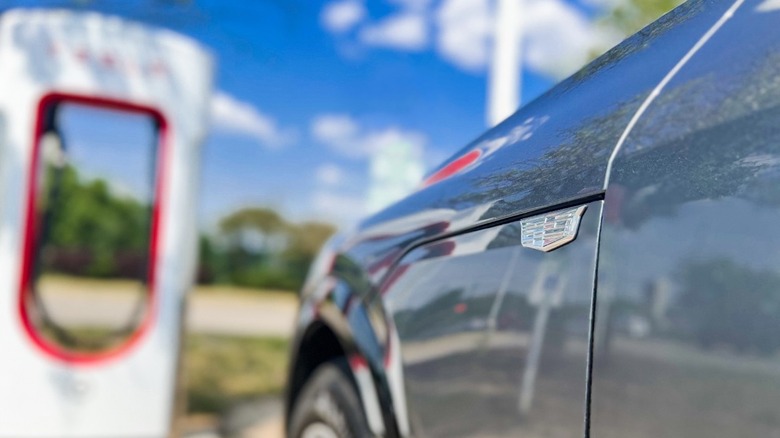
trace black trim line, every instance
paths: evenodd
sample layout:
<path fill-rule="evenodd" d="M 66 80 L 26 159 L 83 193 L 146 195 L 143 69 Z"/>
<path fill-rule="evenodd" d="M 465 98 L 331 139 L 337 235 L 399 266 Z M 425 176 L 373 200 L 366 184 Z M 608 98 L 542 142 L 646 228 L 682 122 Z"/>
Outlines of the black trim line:
<path fill-rule="evenodd" d="M 597 242 L 596 241 L 595 269 L 593 279 L 591 305 L 589 321 L 588 344 L 588 352 L 586 364 L 586 381 L 585 396 L 584 419 L 584 429 L 583 437 L 590 438 L 592 402 L 593 369 L 595 346 L 595 331 L 598 291 L 598 280 L 601 249 L 601 242 L 604 208 L 606 203 L 603 204 L 596 236 Z"/>
<path fill-rule="evenodd" d="M 446 239 L 503 225 L 515 222 L 524 218 L 576 206 L 605 200 L 605 190 L 599 190 L 598 192 L 582 197 L 573 198 L 557 203 L 551 204 L 517 213 L 514 213 L 496 218 L 457 230 L 444 233 L 434 236 L 417 240 L 406 247 L 403 251 L 392 263 L 386 272 L 377 283 L 377 290 L 383 286 L 392 272 L 397 268 L 398 263 L 412 251 L 422 246 Z M 372 294 L 369 298 L 373 299 L 375 294 Z M 600 221 L 599 232 L 600 232 L 601 223 Z"/>

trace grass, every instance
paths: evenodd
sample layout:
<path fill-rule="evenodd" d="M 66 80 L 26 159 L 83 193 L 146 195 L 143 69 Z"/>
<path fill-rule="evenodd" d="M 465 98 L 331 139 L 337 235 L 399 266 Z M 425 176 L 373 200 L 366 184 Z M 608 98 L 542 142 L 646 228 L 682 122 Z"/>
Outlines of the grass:
<path fill-rule="evenodd" d="M 183 362 L 188 411 L 195 414 L 219 414 L 236 402 L 263 396 L 279 394 L 284 386 L 287 368 L 289 339 L 279 337 L 249 337 L 186 333 Z M 138 293 L 138 283 L 131 280 L 94 279 L 54 274 L 45 276 L 42 280 L 45 293 L 86 296 L 90 301 L 94 297 L 109 295 L 130 296 Z M 260 299 L 269 306 L 295 306 L 298 298 L 296 294 L 289 291 L 256 289 L 222 285 L 214 286 L 198 285 L 192 291 L 189 299 L 208 302 L 212 300 L 223 301 L 223 299 L 254 302 Z M 72 349 L 78 351 L 90 351 L 101 350 L 122 340 L 111 337 L 108 329 L 101 327 L 76 327 L 67 327 L 72 339 L 60 339 Z M 58 340 L 52 329 L 44 329 L 44 335 L 50 339 Z"/>
<path fill-rule="evenodd" d="M 219 414 L 236 402 L 253 399 L 263 396 L 279 394 L 284 386 L 287 369 L 289 340 L 285 338 L 263 337 L 246 337 L 198 334 L 189 333 L 185 339 L 184 362 L 185 384 L 188 411 L 192 414 Z M 100 350 L 99 345 L 92 345 L 93 338 L 106 341 L 107 331 L 93 328 L 79 328 L 70 331 L 79 341 L 74 350 L 85 352 Z"/>
<path fill-rule="evenodd" d="M 69 351 L 81 353 L 91 353 L 105 351 L 109 350 L 125 342 L 129 334 L 125 332 L 119 332 L 103 327 L 82 326 L 72 327 L 68 327 L 62 331 L 54 329 L 52 326 L 44 325 L 39 330 L 43 337 L 55 344 L 59 345 Z"/>
<path fill-rule="evenodd" d="M 189 334 L 185 342 L 184 370 L 189 413 L 220 413 L 236 402 L 280 393 L 284 385 L 287 369 L 289 340 L 285 338 L 264 338 Z"/>
<path fill-rule="evenodd" d="M 200 296 L 213 295 L 211 296 L 226 295 L 240 297 L 245 297 L 256 298 L 261 295 L 263 299 L 284 302 L 296 302 L 298 298 L 298 293 L 294 291 L 270 289 L 263 289 L 224 285 L 197 285 L 192 291 L 193 294 Z"/>

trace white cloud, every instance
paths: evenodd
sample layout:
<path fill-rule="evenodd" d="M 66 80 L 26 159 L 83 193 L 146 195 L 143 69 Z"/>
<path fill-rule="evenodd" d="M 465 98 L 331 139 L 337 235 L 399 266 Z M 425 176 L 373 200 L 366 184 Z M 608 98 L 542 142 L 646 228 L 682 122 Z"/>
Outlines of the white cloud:
<path fill-rule="evenodd" d="M 312 137 L 338 154 L 345 157 L 355 159 L 368 158 L 384 148 L 403 143 L 423 151 L 426 141 L 425 137 L 417 132 L 394 127 L 372 130 L 361 128 L 357 122 L 349 116 L 344 114 L 326 114 L 317 117 L 312 121 L 311 132 Z"/>
<path fill-rule="evenodd" d="M 769 12 L 774 11 L 780 9 L 780 0 L 766 0 L 760 4 L 756 9 L 757 11 L 762 12 Z"/>
<path fill-rule="evenodd" d="M 312 199 L 312 205 L 326 217 L 332 217 L 342 223 L 350 223 L 364 214 L 377 210 L 406 195 L 417 188 L 422 179 L 427 158 L 426 137 L 418 132 L 391 126 L 377 129 L 365 128 L 347 114 L 326 114 L 315 118 L 311 125 L 311 134 L 314 139 L 342 157 L 359 160 L 370 160 L 368 175 L 349 175 L 349 184 L 345 184 L 348 175 L 335 164 L 323 164 L 317 170 L 315 176 L 319 186 Z M 363 196 L 347 193 L 347 189 L 362 192 Z"/>
<path fill-rule="evenodd" d="M 355 35 L 357 46 L 378 46 L 404 51 L 421 51 L 428 47 L 431 39 L 439 56 L 462 70 L 479 73 L 485 70 L 491 55 L 495 0 L 441 0 L 437 2 L 426 0 L 386 0 L 396 7 L 396 11 L 384 18 L 373 22 L 366 16 L 364 8 L 360 14 L 352 14 L 339 29 L 350 29 L 360 26 L 360 31 Z M 594 24 L 582 11 L 565 0 L 525 0 L 522 9 L 523 17 L 517 22 L 524 30 L 524 57 L 525 67 L 544 75 L 558 79 L 569 75 L 586 62 L 592 52 L 608 48 L 619 41 L 620 36 Z M 590 7 L 605 7 L 627 0 L 585 0 Z M 331 8 L 356 0 L 343 0 L 327 5 L 325 13 Z M 336 27 L 326 24 L 327 28 L 334 32 Z"/>
<path fill-rule="evenodd" d="M 280 128 L 275 120 L 261 112 L 249 103 L 241 101 L 226 93 L 219 91 L 212 98 L 210 111 L 211 125 L 214 130 L 229 133 L 245 135 L 255 139 L 267 147 L 276 148 L 286 146 L 295 141 L 297 136 L 294 131 Z"/>
<path fill-rule="evenodd" d="M 342 168 L 335 164 L 331 163 L 326 163 L 321 165 L 316 169 L 315 176 L 317 181 L 321 184 L 327 186 L 338 186 L 342 184 L 346 178 L 346 175 Z"/>
<path fill-rule="evenodd" d="M 551 77 L 560 78 L 570 75 L 585 64 L 589 57 L 591 51 L 603 49 L 615 42 L 612 36 L 599 29 L 579 11 L 570 5 L 560 0 L 533 0 L 527 2 L 526 20 L 523 20 L 526 32 L 525 59 L 531 69 Z"/>
<path fill-rule="evenodd" d="M 321 22 L 326 29 L 335 33 L 343 33 L 350 30 L 365 18 L 366 12 L 364 5 L 360 1 L 354 0 L 341 0 L 327 4 L 324 8 L 320 16 Z"/>
<path fill-rule="evenodd" d="M 592 7 L 601 8 L 620 6 L 626 5 L 630 4 L 630 0 L 582 0 L 584 5 Z"/>
<path fill-rule="evenodd" d="M 525 0 L 522 10 L 522 16 L 518 24 L 523 30 L 523 50 L 525 66 L 534 71 L 558 79 L 569 75 L 585 64 L 592 51 L 598 51 L 611 46 L 619 41 L 619 37 L 603 30 L 590 21 L 580 10 L 563 0 Z M 482 70 L 487 65 L 492 45 L 493 9 L 489 0 L 444 0 L 437 13 L 439 32 L 437 47 L 441 55 L 463 69 L 475 71 Z"/>
<path fill-rule="evenodd" d="M 477 71 L 483 69 L 487 62 L 490 48 L 489 39 L 493 22 L 491 10 L 491 2 L 487 0 L 443 0 L 435 15 L 435 21 L 438 28 L 438 33 L 436 39 L 436 46 L 439 53 L 443 58 L 468 71 Z"/>
<path fill-rule="evenodd" d="M 365 199 L 361 196 L 347 193 L 325 189 L 319 189 L 313 193 L 311 200 L 311 204 L 316 213 L 323 219 L 335 222 L 343 226 L 350 226 L 357 222 L 360 218 L 364 217 L 367 212 Z"/>
<path fill-rule="evenodd" d="M 375 24 L 364 27 L 360 33 L 360 40 L 367 45 L 392 48 L 400 50 L 411 51 L 418 51 L 423 49 L 427 46 L 428 34 L 426 19 L 423 14 L 415 12 L 402 12 L 391 16 Z"/>
<path fill-rule="evenodd" d="M 382 150 L 402 144 L 407 145 L 414 150 L 423 151 L 426 139 L 425 136 L 417 132 L 405 130 L 395 127 L 391 127 L 384 129 L 367 133 L 359 140 L 363 145 L 363 150 L 368 150 L 372 154 Z"/>
<path fill-rule="evenodd" d="M 562 0 L 525 0 L 520 23 L 524 32 L 524 60 L 528 68 L 545 75 L 556 78 L 562 78 L 572 73 L 586 62 L 591 51 L 607 47 L 616 41 L 614 37 L 599 29 L 578 9 Z M 436 13 L 436 23 L 439 28 L 436 45 L 441 56 L 463 69 L 471 71 L 482 71 L 487 65 L 492 44 L 493 8 L 490 0 L 444 0 Z"/>
<path fill-rule="evenodd" d="M 314 138 L 328 147 L 345 155 L 353 157 L 366 155 L 365 151 L 357 150 L 361 145 L 357 145 L 359 134 L 359 127 L 355 121 L 347 115 L 339 114 L 327 114 L 315 117 L 311 125 L 311 133 Z"/>

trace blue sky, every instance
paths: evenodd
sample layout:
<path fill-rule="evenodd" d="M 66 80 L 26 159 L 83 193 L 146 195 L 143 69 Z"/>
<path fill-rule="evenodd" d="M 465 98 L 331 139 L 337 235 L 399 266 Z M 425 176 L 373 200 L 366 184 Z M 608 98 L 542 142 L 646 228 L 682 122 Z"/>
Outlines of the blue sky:
<path fill-rule="evenodd" d="M 204 149 L 201 208 L 201 223 L 208 228 L 221 216 L 244 205 L 269 205 L 295 220 L 326 219 L 346 226 L 365 214 L 370 158 L 384 145 L 403 141 L 417 149 L 426 169 L 433 166 L 468 143 L 485 129 L 486 60 L 489 53 L 490 0 L 262 0 L 250 1 L 194 0 L 187 2 L 152 0 L 96 1 L 0 1 L 3 10 L 11 6 L 40 6 L 98 10 L 188 34 L 212 50 L 218 62 L 216 91 L 212 107 L 212 130 Z M 524 49 L 523 101 L 534 98 L 581 65 L 589 50 L 606 48 L 618 38 L 593 23 L 607 0 L 526 0 L 526 26 L 528 33 Z"/>
<path fill-rule="evenodd" d="M 147 203 L 153 199 L 155 160 L 156 155 L 154 147 L 158 140 L 156 127 L 153 119 L 146 115 L 91 107 L 78 104 L 64 104 L 58 111 L 58 126 L 67 153 L 68 163 L 76 168 L 85 179 L 99 178 L 106 179 L 119 196 L 128 196 Z"/>

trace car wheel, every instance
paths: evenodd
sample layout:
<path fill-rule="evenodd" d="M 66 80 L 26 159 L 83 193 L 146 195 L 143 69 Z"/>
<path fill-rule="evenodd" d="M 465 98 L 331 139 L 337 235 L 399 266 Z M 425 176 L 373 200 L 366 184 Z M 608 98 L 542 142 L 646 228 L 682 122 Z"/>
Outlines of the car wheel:
<path fill-rule="evenodd" d="M 356 389 L 349 376 L 349 369 L 347 363 L 343 358 L 335 361 L 327 362 L 319 366 L 304 385 L 293 407 L 290 425 L 290 438 L 362 438 L 371 436 L 362 409 Z"/>

